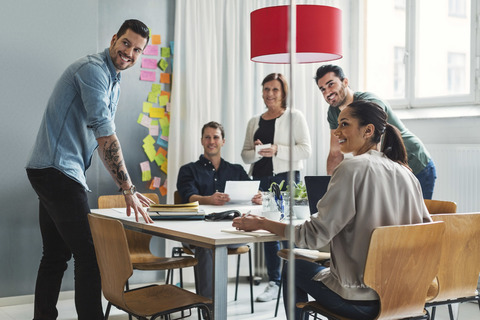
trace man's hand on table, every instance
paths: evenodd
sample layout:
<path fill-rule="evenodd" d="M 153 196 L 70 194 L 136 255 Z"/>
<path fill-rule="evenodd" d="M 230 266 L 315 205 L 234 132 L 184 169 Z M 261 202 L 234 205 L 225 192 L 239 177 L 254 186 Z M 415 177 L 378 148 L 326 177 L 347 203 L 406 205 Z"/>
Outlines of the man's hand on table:
<path fill-rule="evenodd" d="M 126 194 L 125 196 L 126 208 L 126 212 L 127 216 L 131 216 L 131 209 L 133 209 L 135 216 L 136 221 L 139 222 L 139 214 L 143 217 L 146 223 L 153 223 L 153 221 L 150 217 L 148 213 L 143 207 L 154 203 L 152 200 L 146 197 L 137 191 L 135 194 Z"/>

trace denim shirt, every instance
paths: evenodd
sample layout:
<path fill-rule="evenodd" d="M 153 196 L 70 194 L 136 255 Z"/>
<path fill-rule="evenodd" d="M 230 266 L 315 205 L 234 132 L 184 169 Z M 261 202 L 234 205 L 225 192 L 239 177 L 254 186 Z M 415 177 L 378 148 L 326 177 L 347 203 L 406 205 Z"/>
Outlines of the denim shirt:
<path fill-rule="evenodd" d="M 55 168 L 84 186 L 89 191 L 86 181 L 86 171 L 90 166 L 93 153 L 98 146 L 97 138 L 111 135 L 115 133 L 114 118 L 120 94 L 120 83 L 121 75 L 117 73 L 107 48 L 102 52 L 84 57 L 70 65 L 64 72 L 56 84 L 48 102 L 33 149 L 26 166 L 29 169 Z"/>

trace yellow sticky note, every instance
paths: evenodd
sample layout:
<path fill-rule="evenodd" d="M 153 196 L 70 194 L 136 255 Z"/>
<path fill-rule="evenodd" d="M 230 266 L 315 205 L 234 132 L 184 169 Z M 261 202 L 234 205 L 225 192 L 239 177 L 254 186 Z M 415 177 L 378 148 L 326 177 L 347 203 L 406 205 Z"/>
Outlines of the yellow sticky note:
<path fill-rule="evenodd" d="M 152 120 L 150 124 L 152 126 L 158 126 L 159 125 L 159 121 L 157 120 Z"/>
<path fill-rule="evenodd" d="M 143 102 L 143 106 L 142 111 L 145 113 L 149 113 L 150 111 L 151 106 L 152 108 L 152 103 L 148 102 Z"/>
<path fill-rule="evenodd" d="M 138 124 L 141 124 L 143 116 L 144 116 L 143 113 L 140 113 L 138 118 L 137 121 Z"/>
<path fill-rule="evenodd" d="M 163 108 L 158 108 L 152 107 L 150 110 L 150 117 L 153 118 L 164 118 L 165 116 L 165 109 Z"/>
<path fill-rule="evenodd" d="M 163 71 L 165 71 L 165 70 L 168 66 L 168 64 L 166 60 L 165 59 L 161 59 L 158 63 L 159 68 Z"/>
<path fill-rule="evenodd" d="M 161 44 L 161 36 L 159 35 L 152 35 L 151 38 L 151 44 L 153 45 L 157 45 Z"/>
<path fill-rule="evenodd" d="M 153 103 L 158 103 L 158 92 L 149 92 L 147 101 Z"/>
<path fill-rule="evenodd" d="M 160 167 L 161 170 L 166 174 L 167 174 L 168 168 L 168 161 L 164 161 Z"/>
<path fill-rule="evenodd" d="M 159 105 L 162 106 L 166 106 L 166 105 L 168 102 L 168 96 L 164 95 L 165 96 L 159 96 Z"/>
<path fill-rule="evenodd" d="M 150 144 L 144 144 L 143 147 L 144 151 L 148 158 L 150 162 L 154 161 L 155 156 L 156 152 L 154 146 Z"/>
<path fill-rule="evenodd" d="M 169 84 L 170 82 L 170 73 L 163 73 L 161 74 L 160 75 L 160 83 L 164 83 Z"/>

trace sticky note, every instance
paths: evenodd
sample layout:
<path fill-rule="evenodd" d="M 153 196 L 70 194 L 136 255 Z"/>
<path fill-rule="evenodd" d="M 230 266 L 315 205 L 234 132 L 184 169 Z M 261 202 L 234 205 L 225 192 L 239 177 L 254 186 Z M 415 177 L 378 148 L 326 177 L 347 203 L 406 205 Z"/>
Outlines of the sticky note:
<path fill-rule="evenodd" d="M 157 155 L 161 153 L 165 158 L 167 155 L 167 151 L 161 147 L 159 147 L 157 151 L 157 152 L 156 156 Z"/>
<path fill-rule="evenodd" d="M 165 109 L 166 109 L 167 112 L 170 112 L 171 108 L 171 104 L 172 103 L 168 102 Z"/>
<path fill-rule="evenodd" d="M 150 162 L 154 161 L 155 156 L 156 152 L 154 146 L 151 144 L 145 144 L 141 147 L 143 147 L 144 151 L 148 158 Z"/>
<path fill-rule="evenodd" d="M 153 139 L 153 137 L 149 135 L 147 135 L 143 140 L 144 144 L 151 145 L 153 146 L 154 142 L 155 144 L 155 139 Z"/>
<path fill-rule="evenodd" d="M 155 190 L 154 183 L 154 181 L 153 178 L 149 184 L 148 188 L 151 190 Z"/>
<path fill-rule="evenodd" d="M 163 136 L 159 136 L 157 139 L 156 143 L 160 146 L 166 149 L 168 149 L 168 141 L 166 141 L 161 138 Z"/>
<path fill-rule="evenodd" d="M 160 93 L 164 91 L 161 90 L 162 86 L 163 85 L 159 84 L 153 83 L 155 84 L 152 84 L 151 92 L 155 92 L 156 93 L 160 92 Z"/>
<path fill-rule="evenodd" d="M 153 118 L 164 118 L 165 116 L 165 109 L 163 108 L 158 108 L 152 107 L 150 110 L 150 117 Z"/>
<path fill-rule="evenodd" d="M 167 194 L 167 188 L 165 186 L 161 186 L 159 189 L 161 195 L 164 196 Z"/>
<path fill-rule="evenodd" d="M 156 162 L 158 166 L 160 166 L 167 160 L 163 155 L 162 153 L 158 154 L 157 154 L 154 159 Z"/>
<path fill-rule="evenodd" d="M 149 135 L 154 136 L 158 136 L 159 134 L 159 128 L 158 124 L 156 125 L 152 125 L 148 126 L 149 130 Z"/>
<path fill-rule="evenodd" d="M 147 113 L 151 112 L 150 111 L 151 106 L 152 108 L 152 103 L 148 102 L 143 102 L 142 112 Z"/>
<path fill-rule="evenodd" d="M 161 56 L 166 58 L 170 57 L 170 48 L 168 47 L 162 47 L 161 50 Z"/>
<path fill-rule="evenodd" d="M 137 123 L 141 124 L 142 119 L 144 115 L 143 113 L 140 113 L 138 119 L 137 118 Z"/>
<path fill-rule="evenodd" d="M 153 103 L 158 103 L 158 93 L 156 92 L 150 92 L 148 95 L 147 101 Z"/>
<path fill-rule="evenodd" d="M 161 171 L 163 171 L 166 175 L 168 171 L 168 161 L 164 161 L 161 165 L 160 167 Z"/>
<path fill-rule="evenodd" d="M 174 41 L 170 41 L 170 44 L 171 54 L 174 55 Z"/>
<path fill-rule="evenodd" d="M 142 61 L 141 68 L 154 69 L 156 69 L 158 61 L 156 59 L 146 58 L 142 58 Z"/>
<path fill-rule="evenodd" d="M 142 70 L 140 72 L 140 80 L 149 81 L 155 82 L 155 77 L 156 73 L 154 71 L 150 71 Z"/>
<path fill-rule="evenodd" d="M 150 128 L 152 120 L 151 118 L 145 115 L 142 118 L 142 120 L 140 124 L 145 127 Z"/>
<path fill-rule="evenodd" d="M 151 41 L 152 45 L 157 45 L 161 44 L 161 36 L 159 35 L 152 35 L 151 37 Z"/>
<path fill-rule="evenodd" d="M 165 71 L 168 66 L 168 64 L 166 60 L 162 59 L 158 62 L 158 64 L 159 68 L 163 71 Z"/>
<path fill-rule="evenodd" d="M 155 188 L 159 188 L 161 183 L 161 178 L 159 177 L 154 177 L 153 180 L 153 187 Z"/>
<path fill-rule="evenodd" d="M 161 91 L 160 94 L 160 96 L 168 96 L 169 100 L 170 98 L 170 92 L 168 91 Z"/>
<path fill-rule="evenodd" d="M 161 74 L 160 75 L 160 83 L 164 83 L 169 84 L 170 82 L 170 73 L 163 73 Z"/>
<path fill-rule="evenodd" d="M 158 56 L 159 52 L 159 47 L 155 45 L 147 45 L 143 52 L 144 55 L 149 55 Z"/>
<path fill-rule="evenodd" d="M 142 173 L 142 181 L 149 181 L 151 178 L 151 170 L 150 165 L 148 161 L 143 161 L 145 162 L 141 162 L 140 165 Z"/>
<path fill-rule="evenodd" d="M 168 96 L 164 95 L 165 96 L 159 96 L 158 98 L 160 107 L 161 106 L 166 106 L 166 105 L 168 102 Z"/>

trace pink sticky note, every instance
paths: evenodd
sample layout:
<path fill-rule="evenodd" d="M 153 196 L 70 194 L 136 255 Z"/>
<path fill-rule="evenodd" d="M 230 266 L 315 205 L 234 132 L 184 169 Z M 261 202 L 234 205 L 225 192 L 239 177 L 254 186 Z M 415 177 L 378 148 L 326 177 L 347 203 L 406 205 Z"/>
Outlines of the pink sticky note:
<path fill-rule="evenodd" d="M 157 67 L 157 61 L 156 59 L 142 58 L 142 63 L 141 67 L 143 68 L 152 69 L 156 69 Z"/>
<path fill-rule="evenodd" d="M 150 71 L 142 70 L 140 72 L 140 80 L 149 81 L 155 82 L 155 77 L 156 73 L 154 71 Z"/>
<path fill-rule="evenodd" d="M 159 177 L 154 177 L 153 180 L 154 178 L 153 184 L 154 188 L 159 188 L 161 183 L 161 178 Z"/>
<path fill-rule="evenodd" d="M 159 51 L 159 47 L 156 45 L 147 45 L 143 52 L 144 55 L 154 55 L 158 56 Z"/>
<path fill-rule="evenodd" d="M 150 171 L 151 169 L 150 170 L 150 165 L 148 161 L 145 161 L 140 163 L 141 170 L 142 172 L 146 171 Z"/>

